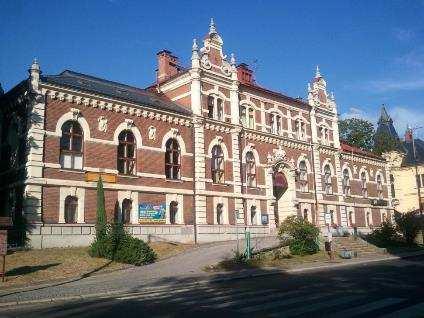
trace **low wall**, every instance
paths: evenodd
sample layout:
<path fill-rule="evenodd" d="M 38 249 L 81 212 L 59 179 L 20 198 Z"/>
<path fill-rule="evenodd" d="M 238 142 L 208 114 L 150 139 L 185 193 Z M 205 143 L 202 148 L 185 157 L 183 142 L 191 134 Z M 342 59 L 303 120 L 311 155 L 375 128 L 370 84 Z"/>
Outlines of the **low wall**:
<path fill-rule="evenodd" d="M 35 249 L 61 247 L 78 247 L 87 246 L 91 244 L 95 237 L 95 224 L 40 224 L 34 225 L 29 236 L 30 246 Z M 194 243 L 194 229 L 193 225 L 130 225 L 125 227 L 130 234 L 147 242 L 152 241 L 170 241 L 184 243 Z M 252 237 L 266 236 L 274 233 L 276 229 L 271 229 L 267 226 L 239 226 L 237 227 L 229 225 L 197 225 L 198 239 L 198 243 L 232 240 L 237 240 L 237 231 L 240 238 L 244 237 L 244 231 L 250 231 Z"/>

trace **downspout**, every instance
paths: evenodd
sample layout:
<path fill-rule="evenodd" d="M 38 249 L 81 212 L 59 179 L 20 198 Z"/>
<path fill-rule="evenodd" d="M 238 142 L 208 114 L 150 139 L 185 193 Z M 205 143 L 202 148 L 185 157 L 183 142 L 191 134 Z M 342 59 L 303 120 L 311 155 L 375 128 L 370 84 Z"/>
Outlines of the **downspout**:
<path fill-rule="evenodd" d="M 195 162 L 195 155 L 196 157 L 195 148 L 195 127 L 197 118 L 193 117 L 192 139 L 192 155 L 193 153 L 192 159 L 193 175 L 192 179 L 193 185 L 193 222 L 194 240 L 194 244 L 197 245 L 197 232 L 196 211 L 196 183 Z"/>

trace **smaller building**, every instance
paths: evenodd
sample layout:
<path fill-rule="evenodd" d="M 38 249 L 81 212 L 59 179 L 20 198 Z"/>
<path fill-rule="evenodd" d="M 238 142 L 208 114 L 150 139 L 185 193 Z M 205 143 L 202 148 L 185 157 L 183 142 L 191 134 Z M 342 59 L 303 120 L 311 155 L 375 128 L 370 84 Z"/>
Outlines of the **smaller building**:
<path fill-rule="evenodd" d="M 383 131 L 400 142 L 396 149 L 382 155 L 387 161 L 390 172 L 389 178 L 390 186 L 390 194 L 393 205 L 397 211 L 405 213 L 406 212 L 415 211 L 420 209 L 419 202 L 421 205 L 421 209 L 424 210 L 424 140 L 413 138 L 413 130 L 409 127 L 405 133 L 404 139 L 400 139 L 393 125 L 393 121 L 383 106 L 381 113 L 380 119 L 379 119 L 377 132 Z"/>

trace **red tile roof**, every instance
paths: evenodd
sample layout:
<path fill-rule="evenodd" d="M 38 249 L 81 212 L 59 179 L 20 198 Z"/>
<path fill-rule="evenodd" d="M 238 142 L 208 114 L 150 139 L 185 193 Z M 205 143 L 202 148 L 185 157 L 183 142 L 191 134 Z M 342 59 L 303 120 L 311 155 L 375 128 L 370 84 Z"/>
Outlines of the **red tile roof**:
<path fill-rule="evenodd" d="M 351 153 L 364 156 L 371 157 L 383 160 L 383 158 L 371 152 L 363 150 L 359 148 L 348 144 L 343 142 L 341 142 L 341 147 L 342 151 L 349 153 Z"/>

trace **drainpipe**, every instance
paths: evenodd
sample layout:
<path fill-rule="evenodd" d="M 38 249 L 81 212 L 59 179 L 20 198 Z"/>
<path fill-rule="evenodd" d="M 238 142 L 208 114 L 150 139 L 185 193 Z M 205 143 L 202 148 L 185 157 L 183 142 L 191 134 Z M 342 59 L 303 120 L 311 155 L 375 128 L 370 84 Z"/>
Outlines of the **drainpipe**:
<path fill-rule="evenodd" d="M 312 142 L 310 142 L 311 152 L 312 163 L 313 167 L 314 186 L 314 190 L 315 208 L 315 225 L 318 226 L 319 215 L 319 211 L 318 209 L 319 207 L 317 193 L 317 186 L 316 175 L 315 164 L 314 147 Z"/>

